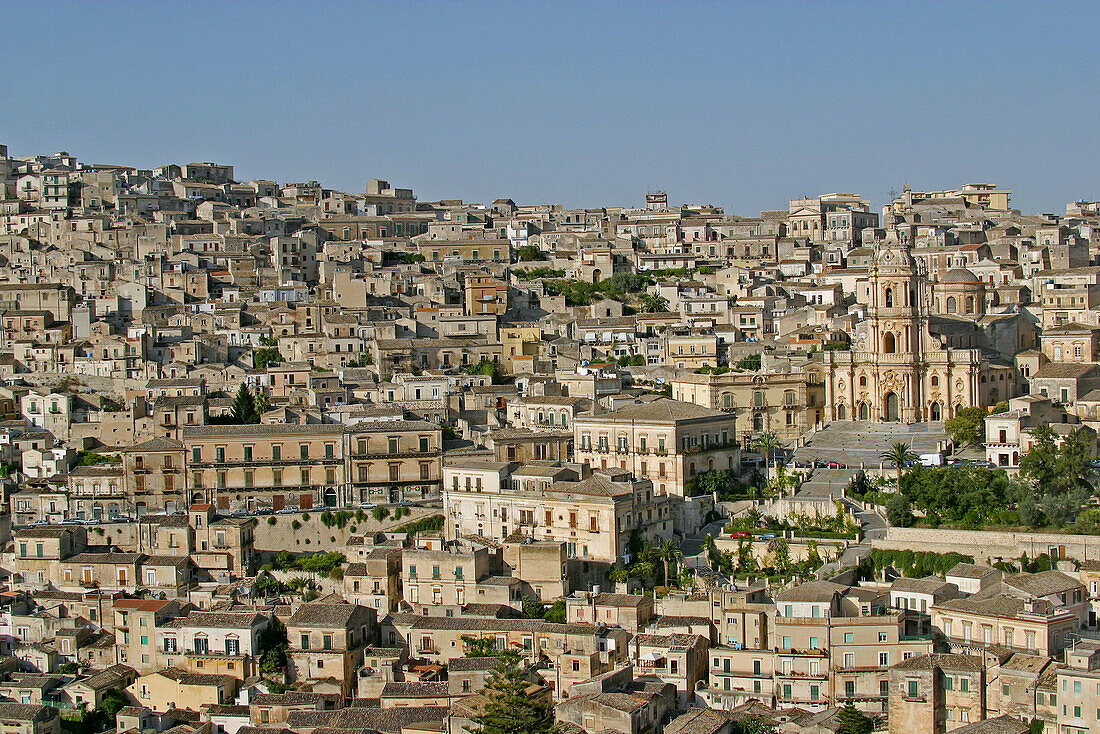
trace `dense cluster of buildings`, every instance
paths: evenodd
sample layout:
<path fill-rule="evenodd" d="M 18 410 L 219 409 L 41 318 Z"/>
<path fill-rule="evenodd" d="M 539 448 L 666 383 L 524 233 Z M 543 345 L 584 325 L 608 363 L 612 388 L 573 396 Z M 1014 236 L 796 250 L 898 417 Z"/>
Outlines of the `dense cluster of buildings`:
<path fill-rule="evenodd" d="M 1100 206 L 1076 201 L 1062 214 L 1026 215 L 1010 207 L 1010 191 L 985 183 L 936 192 L 906 189 L 878 212 L 858 194 L 827 193 L 749 218 L 709 205 L 672 205 L 656 191 L 638 208 L 426 201 L 376 178 L 355 194 L 311 182 L 238 181 L 232 165 L 193 163 L 155 168 L 84 164 L 68 153 L 14 158 L 0 145 L 0 460 L 6 477 L 0 615 L 0 724 L 18 734 L 60 734 L 60 721 L 122 693 L 116 728 L 213 734 L 473 732 L 494 658 L 466 657 L 473 637 L 532 662 L 531 695 L 552 698 L 563 732 L 726 734 L 749 716 L 789 733 L 835 732 L 849 703 L 894 732 L 1024 732 L 1034 719 L 1058 734 L 1100 730 L 1099 571 L 1090 557 L 1032 574 L 962 563 L 941 577 L 859 580 L 851 570 L 788 586 L 730 581 L 702 564 L 686 564 L 684 588 L 655 598 L 610 572 L 636 562 L 640 547 L 694 542 L 730 509 L 699 486 L 708 471 L 743 475 L 755 440 L 766 435 L 792 446 L 831 425 L 940 423 L 970 407 L 1008 406 L 986 420 L 986 459 L 1014 472 L 1040 425 L 1064 433 L 1100 422 Z M 328 575 L 271 562 L 279 555 L 340 551 L 346 561 Z M 794 497 L 764 510 L 850 513 L 832 497 Z M 285 664 L 273 671 L 260 664 L 285 629 Z M 531 617 L 531 603 L 564 602 L 561 621 Z"/>

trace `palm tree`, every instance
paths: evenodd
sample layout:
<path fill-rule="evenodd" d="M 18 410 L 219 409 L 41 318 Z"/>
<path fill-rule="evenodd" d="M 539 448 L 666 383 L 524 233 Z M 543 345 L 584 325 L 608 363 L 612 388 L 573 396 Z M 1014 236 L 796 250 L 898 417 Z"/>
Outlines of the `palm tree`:
<path fill-rule="evenodd" d="M 668 300 L 658 294 L 647 293 L 643 293 L 640 297 L 642 311 L 646 313 L 665 313 L 669 311 L 669 305 Z"/>
<path fill-rule="evenodd" d="M 903 442 L 897 442 L 889 449 L 881 454 L 881 458 L 883 461 L 894 466 L 897 474 L 897 486 L 899 493 L 901 490 L 901 483 L 902 469 L 909 463 L 915 461 L 919 458 L 909 445 Z"/>
<path fill-rule="evenodd" d="M 656 554 L 663 564 L 665 585 L 670 587 L 670 567 L 672 563 L 683 557 L 679 548 L 672 539 L 663 539 L 655 548 Z"/>
<path fill-rule="evenodd" d="M 771 462 L 776 455 L 785 448 L 783 443 L 774 432 L 764 432 L 755 438 L 751 444 L 754 451 L 764 454 L 767 461 Z"/>

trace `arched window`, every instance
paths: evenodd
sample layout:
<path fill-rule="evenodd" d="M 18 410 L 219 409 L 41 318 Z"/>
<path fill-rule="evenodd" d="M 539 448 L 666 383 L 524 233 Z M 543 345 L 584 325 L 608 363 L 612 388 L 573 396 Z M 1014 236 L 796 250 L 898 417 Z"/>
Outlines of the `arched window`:
<path fill-rule="evenodd" d="M 862 387 L 866 387 L 868 383 L 866 375 L 861 375 L 859 378 L 859 386 Z"/>
<path fill-rule="evenodd" d="M 891 288 L 886 288 L 885 293 L 885 307 L 893 307 L 893 292 Z"/>
<path fill-rule="evenodd" d="M 763 430 L 763 416 L 760 414 L 755 414 L 753 417 L 753 430 L 758 432 Z"/>
<path fill-rule="evenodd" d="M 764 399 L 764 393 L 761 391 L 757 391 L 753 393 L 753 406 L 757 408 L 761 408 L 765 406 Z"/>
<path fill-rule="evenodd" d="M 974 299 L 971 295 L 965 298 L 965 305 L 966 313 L 969 314 L 974 313 Z"/>
<path fill-rule="evenodd" d="M 728 393 L 723 395 L 722 403 L 724 408 L 728 409 L 732 407 L 733 398 L 731 394 Z"/>
<path fill-rule="evenodd" d="M 939 384 L 939 378 L 936 374 L 931 377 L 931 386 L 936 388 Z"/>
<path fill-rule="evenodd" d="M 896 352 L 895 335 L 891 332 L 886 332 L 883 338 L 883 353 L 888 354 L 892 354 Z"/>
<path fill-rule="evenodd" d="M 947 314 L 953 314 L 957 312 L 957 302 L 955 297 L 953 295 L 947 299 Z"/>

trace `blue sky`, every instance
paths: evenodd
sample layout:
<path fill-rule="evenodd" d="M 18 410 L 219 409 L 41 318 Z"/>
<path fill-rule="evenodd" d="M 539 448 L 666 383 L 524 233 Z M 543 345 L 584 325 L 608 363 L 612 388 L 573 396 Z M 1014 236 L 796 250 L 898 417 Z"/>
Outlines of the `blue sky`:
<path fill-rule="evenodd" d="M 1093 35 L 1095 5 L 1047 2 L 689 3 L 608 2 L 510 3 L 140 2 L 4 3 L 0 11 L 6 39 L 0 47 L 0 139 L 15 156 L 66 149 L 85 161 L 153 165 L 211 159 L 236 165 L 237 178 L 316 179 L 336 188 L 359 191 L 372 176 L 415 189 L 420 199 L 457 198 L 480 202 L 507 195 L 521 203 L 555 201 L 571 206 L 640 204 L 647 189 L 664 188 L 673 202 L 714 203 L 741 215 L 784 206 L 789 198 L 833 191 L 857 191 L 881 206 L 891 189 L 951 187 L 984 180 L 1014 189 L 1014 204 L 1027 212 L 1061 212 L 1073 198 L 1100 198 L 1097 51 Z"/>

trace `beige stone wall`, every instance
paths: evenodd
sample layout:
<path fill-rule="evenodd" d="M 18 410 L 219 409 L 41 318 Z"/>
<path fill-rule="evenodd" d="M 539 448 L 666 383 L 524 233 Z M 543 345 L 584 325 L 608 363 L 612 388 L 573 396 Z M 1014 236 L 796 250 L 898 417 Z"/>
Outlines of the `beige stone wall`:
<path fill-rule="evenodd" d="M 1100 536 L 1047 533 L 1037 533 L 915 528 L 889 528 L 885 539 L 872 539 L 872 547 L 895 550 L 920 550 L 940 553 L 955 552 L 973 556 L 977 562 L 988 562 L 1000 559 L 1015 559 L 1025 553 L 1031 558 L 1043 553 L 1050 553 L 1052 547 L 1061 557 L 1075 559 L 1080 561 L 1100 559 Z"/>

